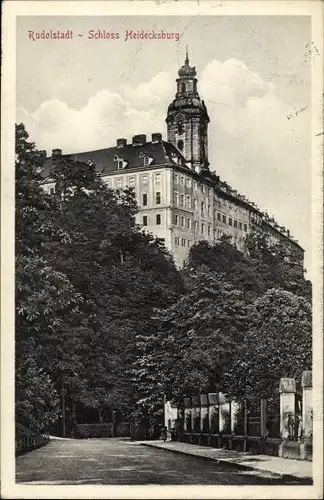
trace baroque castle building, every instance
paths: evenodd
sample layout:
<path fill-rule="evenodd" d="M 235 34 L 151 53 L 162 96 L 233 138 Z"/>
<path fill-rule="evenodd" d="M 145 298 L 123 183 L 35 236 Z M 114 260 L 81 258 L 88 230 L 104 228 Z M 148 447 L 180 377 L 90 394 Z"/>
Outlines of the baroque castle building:
<path fill-rule="evenodd" d="M 167 141 L 163 140 L 161 133 L 153 133 L 150 140 L 143 134 L 134 136 L 130 144 L 123 138 L 117 139 L 115 146 L 99 150 L 63 155 L 61 149 L 53 149 L 51 158 L 47 159 L 44 170 L 44 189 L 52 193 L 55 187 L 48 174 L 52 163 L 58 156 L 75 161 L 93 163 L 107 185 L 113 189 L 134 188 L 138 206 L 137 222 L 156 236 L 164 240 L 165 245 L 172 253 L 177 265 L 182 266 L 188 258 L 190 247 L 198 241 L 205 240 L 212 244 L 219 241 L 225 234 L 238 249 L 243 250 L 246 236 L 255 226 L 268 235 L 271 243 L 282 242 L 292 250 L 295 258 L 302 266 L 304 251 L 286 228 L 279 225 L 252 202 L 232 188 L 210 169 L 208 154 L 208 131 L 209 117 L 205 103 L 198 94 L 196 69 L 190 65 L 187 52 L 184 64 L 179 70 L 175 97 L 168 108 L 166 117 L 167 131 Z"/>

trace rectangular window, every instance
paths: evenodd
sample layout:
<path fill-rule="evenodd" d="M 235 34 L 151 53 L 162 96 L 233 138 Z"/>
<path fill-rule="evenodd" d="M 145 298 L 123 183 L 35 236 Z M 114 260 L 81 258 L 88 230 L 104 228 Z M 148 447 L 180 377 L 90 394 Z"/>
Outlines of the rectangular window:
<path fill-rule="evenodd" d="M 210 216 L 210 205 L 208 205 L 207 210 L 207 215 Z"/>
<path fill-rule="evenodd" d="M 239 223 L 239 228 L 241 231 L 243 226 L 241 220 Z"/>
<path fill-rule="evenodd" d="M 156 174 L 155 178 L 155 182 L 158 184 L 160 184 L 161 180 L 161 174 Z"/>
<path fill-rule="evenodd" d="M 181 185 L 184 185 L 184 176 L 182 176 L 180 177 L 181 183 Z"/>
<path fill-rule="evenodd" d="M 184 248 L 185 247 L 186 241 L 183 237 L 181 240 L 181 244 Z"/>
<path fill-rule="evenodd" d="M 178 245 L 180 244 L 180 238 L 179 237 L 175 237 L 175 244 Z"/>
<path fill-rule="evenodd" d="M 201 202 L 201 215 L 204 215 L 204 202 Z"/>
<path fill-rule="evenodd" d="M 186 185 L 187 187 L 191 187 L 191 180 L 188 176 L 186 179 Z"/>
<path fill-rule="evenodd" d="M 189 240 L 187 240 L 187 246 L 190 247 L 191 241 Z"/>
<path fill-rule="evenodd" d="M 146 175 L 142 175 L 141 178 L 141 180 L 143 184 L 147 184 L 148 182 L 148 176 Z"/>
<path fill-rule="evenodd" d="M 147 193 L 144 193 L 142 196 L 142 202 L 143 206 L 147 206 Z"/>
<path fill-rule="evenodd" d="M 205 187 L 202 183 L 201 187 L 201 191 L 204 195 L 205 191 Z"/>
<path fill-rule="evenodd" d="M 174 174 L 174 182 L 177 183 L 178 183 L 178 174 Z"/>
<path fill-rule="evenodd" d="M 158 214 L 156 216 L 156 225 L 160 225 L 161 223 L 161 216 L 162 215 Z"/>
<path fill-rule="evenodd" d="M 191 220 L 189 217 L 187 220 L 187 228 L 190 229 L 191 229 Z"/>
<path fill-rule="evenodd" d="M 198 231 L 198 222 L 196 221 L 194 221 L 194 227 L 195 231 Z"/>
<path fill-rule="evenodd" d="M 225 225 L 226 223 L 226 215 L 223 215 L 222 217 L 222 221 Z"/>
<path fill-rule="evenodd" d="M 178 204 L 178 193 L 176 192 L 174 192 L 174 202 L 177 206 Z"/>
<path fill-rule="evenodd" d="M 205 233 L 204 232 L 204 225 L 202 222 L 201 227 L 201 234 Z"/>
<path fill-rule="evenodd" d="M 148 218 L 147 216 L 143 216 L 142 222 L 143 226 L 147 226 L 148 224 Z"/>
<path fill-rule="evenodd" d="M 181 220 L 181 227 L 185 227 L 185 219 L 182 215 Z"/>
<path fill-rule="evenodd" d="M 129 186 L 130 187 L 134 187 L 135 185 L 135 177 L 129 177 L 129 182 L 128 180 Z"/>
<path fill-rule="evenodd" d="M 173 221 L 174 225 L 178 225 L 178 215 L 176 214 L 174 214 Z"/>
<path fill-rule="evenodd" d="M 156 204 L 161 204 L 161 194 L 160 192 L 156 192 Z"/>
<path fill-rule="evenodd" d="M 208 234 L 210 237 L 211 233 L 211 227 L 212 226 L 208 225 Z"/>
<path fill-rule="evenodd" d="M 229 217 L 228 222 L 228 223 L 231 227 L 233 225 L 233 221 L 231 217 Z"/>
<path fill-rule="evenodd" d="M 191 200 L 190 196 L 186 196 L 186 205 L 189 209 L 191 206 Z"/>
<path fill-rule="evenodd" d="M 180 206 L 183 206 L 184 204 L 184 196 L 182 193 L 180 196 Z"/>
<path fill-rule="evenodd" d="M 117 189 L 118 188 L 122 188 L 123 186 L 123 180 L 122 178 L 118 178 L 116 182 Z"/>
<path fill-rule="evenodd" d="M 194 209 L 197 209 L 197 199 L 194 199 Z"/>
<path fill-rule="evenodd" d="M 211 196 L 212 194 L 212 190 L 210 187 L 208 190 L 208 195 Z"/>
<path fill-rule="evenodd" d="M 194 190 L 197 190 L 197 181 L 193 181 L 193 184 Z"/>
<path fill-rule="evenodd" d="M 221 214 L 219 211 L 217 214 L 217 220 L 220 221 L 221 221 Z"/>
<path fill-rule="evenodd" d="M 248 230 L 247 226 L 247 225 L 248 224 L 244 223 L 244 231 L 247 232 L 247 228 Z"/>
<path fill-rule="evenodd" d="M 237 228 L 238 226 L 238 222 L 235 218 L 234 220 L 234 228 Z"/>

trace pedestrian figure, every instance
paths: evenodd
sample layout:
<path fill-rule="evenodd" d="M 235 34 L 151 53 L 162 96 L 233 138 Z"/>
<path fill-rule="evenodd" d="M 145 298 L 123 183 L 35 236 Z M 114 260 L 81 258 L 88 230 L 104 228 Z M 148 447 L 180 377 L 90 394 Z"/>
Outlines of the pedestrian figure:
<path fill-rule="evenodd" d="M 161 439 L 165 442 L 167 439 L 167 430 L 166 426 L 162 426 L 161 431 Z"/>

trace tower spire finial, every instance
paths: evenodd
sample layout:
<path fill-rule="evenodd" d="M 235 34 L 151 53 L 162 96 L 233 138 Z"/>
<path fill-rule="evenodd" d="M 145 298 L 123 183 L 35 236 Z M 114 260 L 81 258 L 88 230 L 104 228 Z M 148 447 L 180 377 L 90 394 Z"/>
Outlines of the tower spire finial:
<path fill-rule="evenodd" d="M 185 64 L 188 65 L 189 65 L 188 49 L 188 45 L 186 45 L 186 53 Z"/>

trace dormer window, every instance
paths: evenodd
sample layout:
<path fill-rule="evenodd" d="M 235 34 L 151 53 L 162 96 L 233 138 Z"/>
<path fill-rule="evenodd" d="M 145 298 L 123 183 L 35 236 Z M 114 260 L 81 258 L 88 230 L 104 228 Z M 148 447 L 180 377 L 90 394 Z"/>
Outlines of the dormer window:
<path fill-rule="evenodd" d="M 125 168 L 127 164 L 127 162 L 122 159 L 124 158 L 122 158 L 117 155 L 115 155 L 114 158 L 114 162 L 117 162 L 117 170 L 120 170 Z"/>
<path fill-rule="evenodd" d="M 182 122 L 179 122 L 178 125 L 178 132 L 179 134 L 183 134 L 184 130 L 184 128 Z"/>
<path fill-rule="evenodd" d="M 144 166 L 148 166 L 150 162 L 150 158 L 148 156 L 144 156 Z"/>

